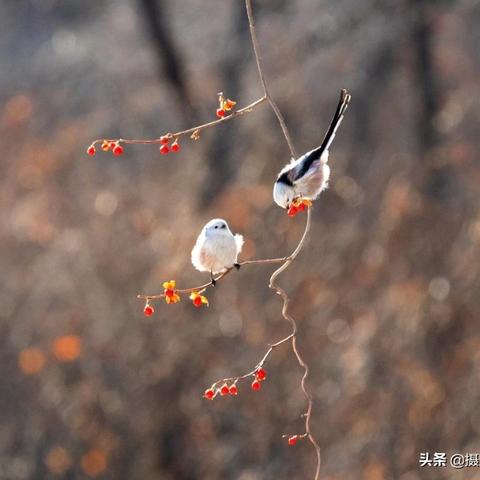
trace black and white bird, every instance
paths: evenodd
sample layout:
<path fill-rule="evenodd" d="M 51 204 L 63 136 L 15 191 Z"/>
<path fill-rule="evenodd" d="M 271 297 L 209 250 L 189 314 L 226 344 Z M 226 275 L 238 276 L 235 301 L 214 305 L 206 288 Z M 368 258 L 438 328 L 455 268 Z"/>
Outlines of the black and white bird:
<path fill-rule="evenodd" d="M 342 121 L 345 112 L 351 99 L 351 95 L 344 88 L 340 94 L 340 98 L 334 115 L 323 141 L 320 146 L 308 152 L 285 166 L 280 172 L 274 185 L 273 196 L 275 202 L 282 208 L 289 208 L 292 203 L 298 199 L 314 200 L 323 190 L 327 188 L 330 174 L 330 168 L 328 165 L 329 149 L 334 138 L 337 130 Z"/>

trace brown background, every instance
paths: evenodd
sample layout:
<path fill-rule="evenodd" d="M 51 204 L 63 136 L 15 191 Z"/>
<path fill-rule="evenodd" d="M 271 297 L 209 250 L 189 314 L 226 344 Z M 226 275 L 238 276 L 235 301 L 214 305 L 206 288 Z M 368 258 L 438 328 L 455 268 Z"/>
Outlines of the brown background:
<path fill-rule="evenodd" d="M 259 394 L 242 385 L 239 397 L 209 402 L 202 399 L 203 388 L 224 375 L 246 372 L 263 356 L 265 345 L 289 332 L 280 315 L 281 302 L 266 286 L 271 267 L 246 267 L 209 292 L 210 309 L 195 310 L 186 299 L 176 306 L 158 305 L 154 317 L 144 318 L 136 293 L 160 291 L 162 281 L 175 278 L 182 285 L 194 285 L 206 278 L 190 266 L 189 254 L 201 226 L 213 217 L 223 217 L 247 238 L 243 259 L 285 255 L 296 245 L 304 224 L 304 215 L 291 219 L 271 202 L 274 175 L 288 159 L 288 149 L 268 106 L 204 134 L 199 142 L 183 141 L 181 153 L 162 157 L 154 146 L 127 147 L 123 158 L 99 153 L 92 159 L 83 154 L 91 139 L 104 136 L 150 137 L 213 119 L 219 90 L 245 105 L 262 95 L 250 47 L 243 1 L 123 1 L 3 0 L 0 4 L 1 279 L 0 294 L 0 479 L 99 478 L 120 480 L 313 479 L 314 454 L 307 442 L 288 448 L 280 434 L 301 431 L 304 400 L 298 388 L 301 373 L 287 345 L 275 352 L 267 366 L 269 377 Z M 442 479 L 479 479 L 480 469 L 419 469 L 419 452 L 480 452 L 479 255 L 480 236 L 478 138 L 480 71 L 479 1 L 261 0 L 254 2 L 266 73 L 274 96 L 285 115 L 299 152 L 319 144 L 343 86 L 352 92 L 353 101 L 331 152 L 332 185 L 316 204 L 308 246 L 281 281 L 293 298 L 292 310 L 300 325 L 299 344 L 312 369 L 310 382 L 315 398 L 314 428 L 323 449 L 323 480 Z"/>

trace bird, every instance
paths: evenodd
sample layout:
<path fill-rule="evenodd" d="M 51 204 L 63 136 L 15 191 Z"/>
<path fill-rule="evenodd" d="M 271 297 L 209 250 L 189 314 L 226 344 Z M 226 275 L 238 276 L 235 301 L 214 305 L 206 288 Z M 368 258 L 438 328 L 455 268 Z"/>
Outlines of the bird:
<path fill-rule="evenodd" d="M 238 261 L 238 255 L 240 254 L 244 241 L 243 236 L 239 234 L 233 234 L 230 229 L 226 221 L 222 219 L 216 218 L 209 221 L 203 228 L 196 241 L 191 253 L 191 260 L 194 267 L 201 272 L 209 272 L 212 283 L 215 286 L 215 280 L 213 275 L 229 269 L 233 267 L 240 268 Z"/>
<path fill-rule="evenodd" d="M 281 207 L 287 209 L 298 199 L 315 200 L 321 192 L 327 188 L 330 174 L 330 168 L 328 165 L 329 149 L 351 99 L 351 95 L 343 88 L 340 93 L 340 98 L 336 110 L 329 127 L 320 146 L 306 153 L 297 159 L 292 161 L 281 170 L 274 185 L 273 194 L 274 201 Z"/>

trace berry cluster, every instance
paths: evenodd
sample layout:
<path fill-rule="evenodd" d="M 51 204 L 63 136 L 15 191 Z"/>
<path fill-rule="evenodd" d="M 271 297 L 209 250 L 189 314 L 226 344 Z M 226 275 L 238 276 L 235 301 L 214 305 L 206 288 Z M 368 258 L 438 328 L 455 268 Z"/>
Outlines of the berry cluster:
<path fill-rule="evenodd" d="M 178 152 L 180 149 L 180 145 L 178 141 L 178 138 L 174 138 L 171 134 L 168 134 L 161 137 L 160 136 L 160 141 L 161 145 L 159 148 L 160 153 L 163 154 L 167 154 L 171 151 L 174 152 Z M 170 143 L 172 139 L 174 139 L 172 143 L 170 145 Z"/>
<path fill-rule="evenodd" d="M 212 387 L 208 389 L 204 392 L 204 397 L 209 400 L 213 400 L 218 393 L 222 396 L 230 395 L 235 396 L 238 394 L 238 388 L 235 383 L 234 383 L 229 386 L 225 383 L 220 388 Z"/>
<path fill-rule="evenodd" d="M 104 140 L 101 145 L 101 149 L 106 152 L 108 151 L 112 151 L 112 152 L 115 156 L 119 156 L 123 154 L 124 152 L 124 147 L 118 142 L 120 141 L 112 141 Z M 96 153 L 96 149 L 95 144 L 93 144 L 88 147 L 87 152 L 88 156 L 94 156 Z"/>
<path fill-rule="evenodd" d="M 225 381 L 219 388 L 217 385 L 218 381 L 211 387 L 207 389 L 204 393 L 204 397 L 209 400 L 213 400 L 218 394 L 221 396 L 231 395 L 236 396 L 238 393 L 238 388 L 236 384 L 240 378 L 236 378 L 234 382 L 230 386 Z M 261 386 L 261 382 L 265 380 L 267 376 L 265 369 L 259 366 L 253 375 L 255 377 L 251 385 L 252 390 L 256 391 L 260 390 Z"/>
<path fill-rule="evenodd" d="M 161 154 L 166 154 L 170 152 L 178 152 L 181 148 L 178 139 L 173 134 L 168 134 L 160 137 L 160 144 L 159 150 Z M 108 140 L 103 140 L 100 147 L 104 152 L 111 151 L 116 156 L 121 156 L 124 152 L 124 147 L 119 143 L 123 140 L 112 141 Z M 95 142 L 88 147 L 87 152 L 88 156 L 94 156 L 97 150 L 96 150 Z"/>
<path fill-rule="evenodd" d="M 312 204 L 311 200 L 307 199 L 298 198 L 293 201 L 288 209 L 287 214 L 292 217 L 296 215 L 299 212 L 303 212 L 307 208 L 311 206 Z"/>
<path fill-rule="evenodd" d="M 223 93 L 220 92 L 218 95 L 219 101 L 219 107 L 216 111 L 216 113 L 217 117 L 222 118 L 226 116 L 228 112 L 231 112 L 233 108 L 236 104 L 236 102 L 232 100 L 224 98 Z"/>
<path fill-rule="evenodd" d="M 180 302 L 181 298 L 180 297 L 179 292 L 176 288 L 176 280 L 171 280 L 163 283 L 164 292 L 162 296 L 167 304 L 172 304 Z M 206 296 L 202 295 L 203 289 L 198 291 L 193 291 L 189 297 L 195 307 L 198 308 L 204 305 L 209 306 L 209 302 Z M 150 305 L 149 301 L 149 297 L 146 297 L 146 303 L 144 307 L 144 312 L 145 316 L 151 316 L 154 312 L 154 308 Z"/>

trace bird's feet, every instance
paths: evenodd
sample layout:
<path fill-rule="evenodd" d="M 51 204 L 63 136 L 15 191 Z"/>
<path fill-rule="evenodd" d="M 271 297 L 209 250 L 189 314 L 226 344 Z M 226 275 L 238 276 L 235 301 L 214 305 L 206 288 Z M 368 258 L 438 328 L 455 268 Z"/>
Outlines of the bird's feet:
<path fill-rule="evenodd" d="M 242 266 L 238 263 L 234 263 L 234 266 L 238 271 L 241 267 Z"/>
<path fill-rule="evenodd" d="M 215 278 L 214 277 L 212 272 L 210 272 L 211 281 L 211 285 L 214 287 L 215 287 L 217 282 Z"/>

